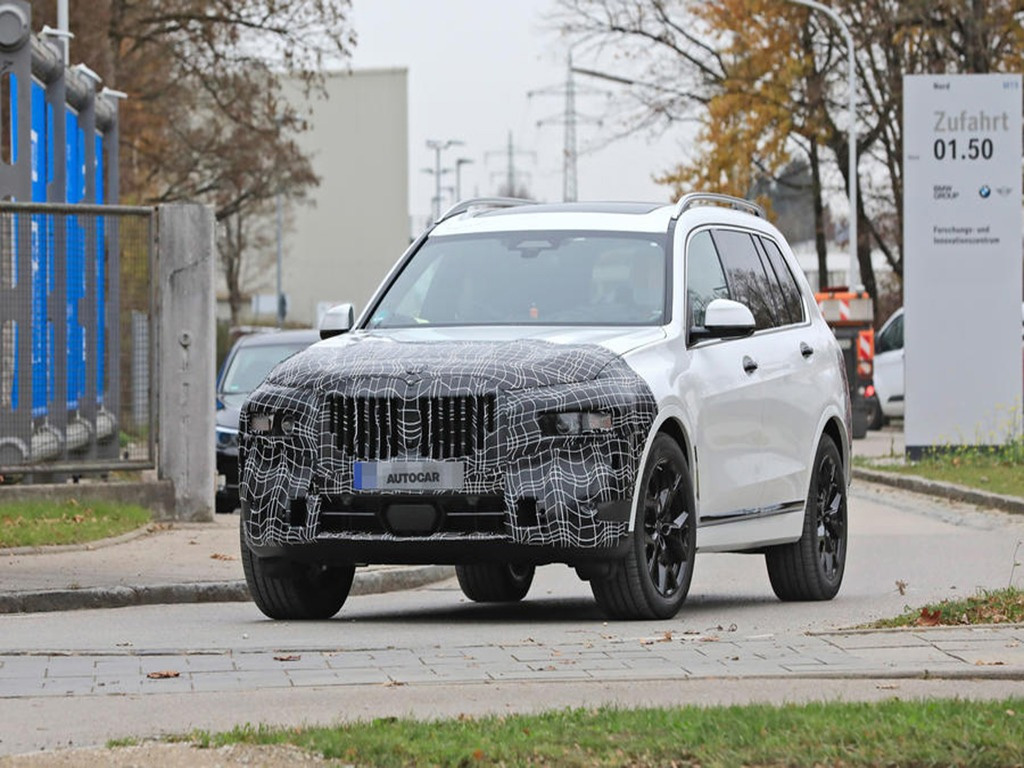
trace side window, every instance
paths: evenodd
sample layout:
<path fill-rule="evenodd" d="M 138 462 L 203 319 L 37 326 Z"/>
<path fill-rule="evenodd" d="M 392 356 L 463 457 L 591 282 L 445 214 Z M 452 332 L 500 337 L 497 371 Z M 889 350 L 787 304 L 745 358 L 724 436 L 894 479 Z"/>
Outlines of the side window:
<path fill-rule="evenodd" d="M 903 315 L 899 315 L 880 332 L 876 338 L 875 349 L 875 354 L 901 349 L 903 348 Z"/>
<path fill-rule="evenodd" d="M 761 236 L 760 241 L 768 258 L 769 263 L 779 284 L 781 290 L 786 313 L 791 323 L 799 323 L 804 321 L 804 307 L 799 288 L 793 275 L 781 251 L 776 243 L 769 238 Z"/>
<path fill-rule="evenodd" d="M 687 244 L 685 277 L 687 290 L 687 314 L 690 328 L 703 328 L 706 308 L 713 299 L 730 297 L 726 279 L 714 244 L 709 231 L 705 230 L 692 236 Z"/>
<path fill-rule="evenodd" d="M 778 324 L 774 311 L 774 297 L 762 262 L 751 234 L 733 230 L 714 230 L 713 237 L 726 270 L 731 298 L 744 304 L 751 310 L 755 320 L 755 326 L 758 330 L 773 327 Z"/>

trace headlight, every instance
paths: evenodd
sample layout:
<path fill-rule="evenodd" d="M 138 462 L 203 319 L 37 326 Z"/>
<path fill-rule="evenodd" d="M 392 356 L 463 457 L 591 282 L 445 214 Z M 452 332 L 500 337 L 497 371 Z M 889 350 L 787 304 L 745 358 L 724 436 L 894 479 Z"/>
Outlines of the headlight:
<path fill-rule="evenodd" d="M 250 412 L 248 420 L 248 430 L 250 434 L 264 436 L 268 435 L 290 437 L 294 434 L 300 418 L 292 413 L 258 412 Z"/>
<path fill-rule="evenodd" d="M 566 412 L 542 414 L 539 419 L 542 432 L 547 435 L 557 436 L 574 435 L 612 430 L 612 414 L 607 412 L 581 411 L 583 412 Z"/>
<path fill-rule="evenodd" d="M 238 447 L 238 434 L 237 430 L 224 427 L 216 427 L 216 444 L 218 448 L 223 448 L 228 449 Z"/>
<path fill-rule="evenodd" d="M 273 427 L 273 414 L 269 413 L 250 413 L 249 418 L 249 431 L 254 434 L 270 434 Z"/>

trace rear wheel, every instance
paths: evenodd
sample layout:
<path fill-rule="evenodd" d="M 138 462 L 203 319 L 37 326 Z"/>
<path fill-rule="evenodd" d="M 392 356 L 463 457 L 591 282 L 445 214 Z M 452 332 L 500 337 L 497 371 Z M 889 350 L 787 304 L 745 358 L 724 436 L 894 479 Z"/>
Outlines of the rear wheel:
<path fill-rule="evenodd" d="M 515 602 L 524 598 L 529 591 L 535 572 L 535 566 L 504 563 L 482 563 L 482 564 L 456 565 L 456 574 L 460 587 L 467 598 L 476 602 Z"/>
<path fill-rule="evenodd" d="M 830 600 L 837 594 L 843 578 L 847 545 L 847 490 L 841 457 L 833 439 L 827 435 L 822 437 L 816 456 L 806 507 L 802 537 L 797 541 L 789 544 L 772 547 L 766 552 L 766 563 L 773 590 L 782 601 Z"/>
<path fill-rule="evenodd" d="M 629 552 L 606 577 L 590 580 L 596 601 L 610 617 L 622 619 L 666 619 L 675 615 L 685 600 L 691 583 L 696 545 L 692 484 L 685 455 L 677 443 L 667 435 L 659 435 L 655 439 L 643 471 L 639 514 Z"/>
<path fill-rule="evenodd" d="M 355 566 L 328 566 L 290 561 L 282 558 L 262 559 L 256 556 L 245 541 L 244 518 L 241 522 L 241 559 L 248 588 L 257 607 L 269 618 L 283 620 L 314 620 L 331 618 L 338 612 L 346 600 L 354 577 Z"/>

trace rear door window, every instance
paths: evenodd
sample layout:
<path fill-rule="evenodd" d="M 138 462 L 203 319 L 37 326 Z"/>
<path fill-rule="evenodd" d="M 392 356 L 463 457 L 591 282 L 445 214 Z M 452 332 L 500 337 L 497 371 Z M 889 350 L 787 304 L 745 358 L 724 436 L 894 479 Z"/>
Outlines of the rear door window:
<path fill-rule="evenodd" d="M 779 324 L 776 312 L 777 297 L 773 292 L 763 263 L 751 234 L 737 230 L 715 229 L 712 235 L 725 269 L 731 298 L 746 305 L 754 316 L 756 329 L 760 330 L 774 327 Z M 774 291 L 779 290 L 777 283 Z"/>

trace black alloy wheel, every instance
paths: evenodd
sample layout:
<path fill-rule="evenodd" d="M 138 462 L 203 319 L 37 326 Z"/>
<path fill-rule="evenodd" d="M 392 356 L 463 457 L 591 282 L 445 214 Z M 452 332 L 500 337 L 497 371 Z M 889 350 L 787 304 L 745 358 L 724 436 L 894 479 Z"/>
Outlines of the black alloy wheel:
<path fill-rule="evenodd" d="M 844 468 L 838 448 L 831 437 L 823 435 L 815 458 L 805 511 L 802 537 L 794 543 L 771 547 L 765 552 L 766 563 L 772 587 L 777 596 L 784 601 L 830 600 L 838 593 L 844 575 L 848 533 L 847 492 Z"/>
<path fill-rule="evenodd" d="M 829 451 L 821 458 L 817 468 L 817 497 L 815 501 L 815 519 L 820 568 L 826 581 L 833 582 L 841 576 L 845 559 L 846 538 L 845 483 L 842 479 L 842 472 L 835 458 Z"/>
<path fill-rule="evenodd" d="M 674 439 L 664 434 L 656 436 L 643 471 L 639 512 L 630 552 L 607 577 L 590 581 L 597 602 L 612 618 L 633 619 L 666 619 L 675 615 L 686 598 L 692 579 L 696 546 L 696 525 L 692 484 L 685 455 Z"/>

